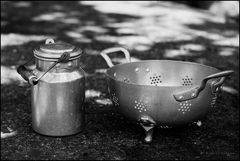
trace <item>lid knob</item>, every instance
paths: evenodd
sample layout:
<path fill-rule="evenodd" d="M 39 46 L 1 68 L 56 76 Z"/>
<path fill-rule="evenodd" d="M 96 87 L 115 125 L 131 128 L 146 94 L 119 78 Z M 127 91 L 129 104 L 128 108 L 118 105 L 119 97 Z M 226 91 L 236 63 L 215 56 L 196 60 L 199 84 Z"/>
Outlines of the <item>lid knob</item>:
<path fill-rule="evenodd" d="M 50 39 L 46 39 L 45 44 L 48 44 L 55 43 L 53 39 L 49 38 Z"/>

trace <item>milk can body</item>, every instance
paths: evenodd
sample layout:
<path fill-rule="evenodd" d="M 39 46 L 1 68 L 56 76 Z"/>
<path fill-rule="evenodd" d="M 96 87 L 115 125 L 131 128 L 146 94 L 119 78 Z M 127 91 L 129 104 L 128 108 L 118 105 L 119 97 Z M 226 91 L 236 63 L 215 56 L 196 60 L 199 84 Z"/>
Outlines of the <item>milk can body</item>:
<path fill-rule="evenodd" d="M 68 44 L 57 44 L 53 42 L 52 44 L 48 44 L 34 50 L 34 54 L 36 66 L 32 73 L 28 78 L 29 80 L 34 77 L 37 78 L 41 77 L 31 88 L 31 94 L 32 124 L 33 129 L 37 132 L 41 134 L 53 136 L 62 136 L 71 135 L 79 132 L 83 129 L 84 125 L 84 110 L 85 88 L 85 78 L 83 69 L 80 66 L 80 50 L 75 48 Z M 56 63 L 60 56 L 64 52 L 69 54 L 69 58 L 65 61 Z"/>

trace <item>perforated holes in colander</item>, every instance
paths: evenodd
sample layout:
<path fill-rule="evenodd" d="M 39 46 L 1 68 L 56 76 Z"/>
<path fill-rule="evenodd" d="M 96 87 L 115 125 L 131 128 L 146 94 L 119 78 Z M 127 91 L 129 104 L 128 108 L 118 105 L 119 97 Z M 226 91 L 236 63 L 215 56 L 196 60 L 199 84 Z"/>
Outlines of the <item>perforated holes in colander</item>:
<path fill-rule="evenodd" d="M 182 78 L 182 85 L 185 86 L 191 86 L 192 84 L 192 82 L 193 78 L 188 77 L 190 76 L 184 76 L 186 77 Z"/>
<path fill-rule="evenodd" d="M 192 104 L 188 102 L 190 101 L 185 101 L 181 103 L 180 104 L 180 108 L 178 108 L 178 111 L 183 113 L 181 114 L 185 114 L 185 113 L 190 111 L 192 109 L 190 109 L 192 105 Z"/>
<path fill-rule="evenodd" d="M 129 78 L 125 78 L 124 76 L 123 81 L 123 82 L 128 83 L 130 83 L 130 79 Z"/>
<path fill-rule="evenodd" d="M 213 98 L 212 96 L 211 107 L 214 108 L 217 98 L 217 93 L 214 93 Z"/>
<path fill-rule="evenodd" d="M 113 93 L 112 96 L 112 100 L 115 106 L 119 106 L 119 102 L 118 98 L 117 98 L 115 93 Z"/>
<path fill-rule="evenodd" d="M 136 101 L 135 99 L 135 104 L 134 108 L 136 109 L 141 113 L 143 111 L 147 111 L 147 105 L 142 101 Z"/>
<path fill-rule="evenodd" d="M 127 83 L 130 83 L 130 79 L 125 77 L 121 77 L 123 78 L 119 77 L 117 78 L 116 79 L 116 80 Z"/>
<path fill-rule="evenodd" d="M 159 127 L 164 129 L 173 128 L 171 126 L 165 125 L 161 125 Z"/>
<path fill-rule="evenodd" d="M 149 83 L 152 85 L 158 86 L 161 82 L 162 84 L 161 75 L 154 74 L 154 75 L 150 77 L 151 82 Z"/>

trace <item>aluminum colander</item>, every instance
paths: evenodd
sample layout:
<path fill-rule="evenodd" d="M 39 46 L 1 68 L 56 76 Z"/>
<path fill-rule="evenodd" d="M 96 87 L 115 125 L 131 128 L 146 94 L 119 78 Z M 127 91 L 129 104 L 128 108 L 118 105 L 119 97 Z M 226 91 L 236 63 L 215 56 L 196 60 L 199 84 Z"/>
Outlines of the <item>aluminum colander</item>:
<path fill-rule="evenodd" d="M 110 68 L 106 72 L 109 93 L 113 103 L 124 116 L 140 124 L 144 129 L 146 134 L 145 141 L 150 143 L 152 140 L 153 128 L 156 126 L 163 128 L 170 128 L 172 127 L 195 123 L 201 125 L 200 119 L 201 119 L 214 107 L 217 97 L 218 92 L 226 77 L 233 73 L 233 70 L 221 71 L 213 67 L 197 63 L 183 61 L 163 60 L 148 60 L 136 62 L 131 62 L 129 53 L 125 48 L 118 47 L 102 50 L 101 55 L 105 60 Z M 127 63 L 114 65 L 108 55 L 111 53 L 124 53 Z"/>

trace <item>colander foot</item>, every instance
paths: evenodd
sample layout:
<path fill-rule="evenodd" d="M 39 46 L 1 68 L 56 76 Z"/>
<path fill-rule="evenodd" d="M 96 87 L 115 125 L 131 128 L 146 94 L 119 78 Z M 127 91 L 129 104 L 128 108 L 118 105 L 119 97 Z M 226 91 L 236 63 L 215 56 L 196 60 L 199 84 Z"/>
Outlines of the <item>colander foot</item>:
<path fill-rule="evenodd" d="M 146 135 L 144 140 L 146 143 L 150 143 L 152 142 L 153 130 L 156 124 L 154 120 L 152 118 L 148 116 L 145 116 L 141 117 L 139 121 L 140 125 L 144 128 L 145 134 Z"/>
<path fill-rule="evenodd" d="M 151 143 L 152 142 L 153 132 L 154 126 L 152 127 L 147 127 L 141 126 L 143 127 L 145 131 L 145 135 L 146 135 L 144 139 L 145 142 L 147 143 Z"/>

